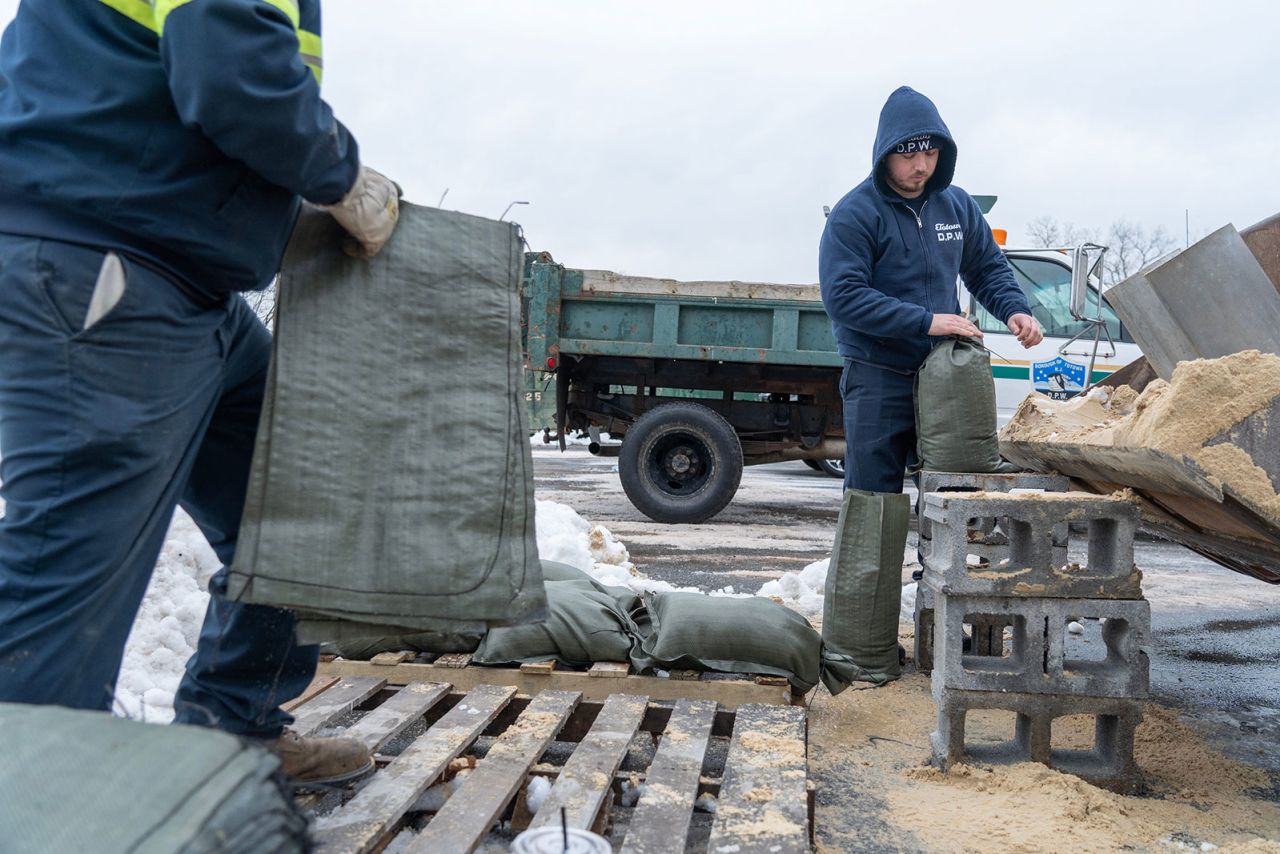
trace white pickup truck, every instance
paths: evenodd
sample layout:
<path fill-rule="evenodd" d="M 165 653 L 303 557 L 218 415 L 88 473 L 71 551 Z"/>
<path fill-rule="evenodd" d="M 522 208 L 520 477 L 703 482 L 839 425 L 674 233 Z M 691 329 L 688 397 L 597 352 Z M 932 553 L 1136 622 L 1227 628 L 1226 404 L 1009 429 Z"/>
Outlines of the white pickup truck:
<path fill-rule="evenodd" d="M 992 373 L 995 379 L 999 424 L 1004 425 L 1027 394 L 1034 390 L 1060 399 L 1075 395 L 1083 389 L 1091 360 L 1095 382 L 1142 356 L 1141 351 L 1110 306 L 1103 301 L 1100 313 L 1106 329 L 1099 334 L 1095 358 L 1095 324 L 1077 319 L 1071 312 L 1073 250 L 1026 250 L 1006 250 L 1006 256 L 1022 289 L 1029 299 L 1033 314 L 1043 329 L 1044 341 L 1029 350 L 1022 347 L 1004 324 L 993 317 L 960 285 L 960 303 L 984 332 L 984 344 L 991 352 Z M 1090 281 L 1084 301 L 1083 315 L 1097 319 L 1099 310 L 1097 281 Z M 1083 258 L 1077 265 L 1089 262 Z"/>

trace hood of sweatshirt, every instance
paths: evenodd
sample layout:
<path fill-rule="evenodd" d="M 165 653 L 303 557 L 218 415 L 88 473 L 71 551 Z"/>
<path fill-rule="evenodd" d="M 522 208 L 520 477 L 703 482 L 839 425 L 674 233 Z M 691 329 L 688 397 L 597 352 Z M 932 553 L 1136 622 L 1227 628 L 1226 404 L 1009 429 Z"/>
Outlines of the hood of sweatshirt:
<path fill-rule="evenodd" d="M 886 101 L 881 111 L 873 151 L 872 178 L 877 190 L 893 199 L 894 193 L 884 180 L 884 161 L 900 144 L 915 137 L 929 134 L 940 151 L 936 170 L 925 187 L 925 195 L 931 195 L 951 185 L 954 174 L 957 155 L 956 144 L 933 102 L 928 97 L 904 85 L 894 91 Z"/>

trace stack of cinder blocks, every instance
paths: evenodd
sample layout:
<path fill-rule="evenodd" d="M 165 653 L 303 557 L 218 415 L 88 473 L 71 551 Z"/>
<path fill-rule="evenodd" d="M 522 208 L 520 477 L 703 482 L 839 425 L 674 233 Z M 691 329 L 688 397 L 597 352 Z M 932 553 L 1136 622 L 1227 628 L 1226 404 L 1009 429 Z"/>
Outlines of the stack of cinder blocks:
<path fill-rule="evenodd" d="M 1141 517 L 1138 508 L 1125 498 L 1062 492 L 1011 492 L 1061 484 L 1032 482 L 1036 476 L 1003 476 L 1005 489 L 989 491 L 977 481 L 991 476 L 945 475 L 949 478 L 971 477 L 975 481 L 958 488 L 981 491 L 935 491 L 923 493 L 920 510 L 925 569 L 917 598 L 917 654 L 932 659 L 932 686 L 939 722 L 932 738 L 935 762 L 948 768 L 966 753 L 980 760 L 1038 761 L 1118 791 L 1131 791 L 1139 781 L 1133 758 L 1133 737 L 1148 689 L 1150 612 L 1133 559 L 1134 537 Z M 965 715 L 976 710 L 1003 710 L 1015 716 L 1010 740 L 997 746 L 965 744 Z M 1054 722 L 1078 714 L 1095 719 L 1091 749 L 1055 747 Z M 1067 545 L 1072 523 L 1085 529 L 1087 556 L 1084 566 L 1067 562 Z M 1090 650 L 1068 631 L 1073 620 L 1102 627 Z M 997 520 L 1004 541 L 992 541 L 995 527 L 983 520 Z M 972 633 L 966 650 L 966 626 Z"/>
<path fill-rule="evenodd" d="M 994 474 L 942 473 L 925 471 L 921 475 L 920 494 L 941 492 L 954 493 L 1009 493 L 1014 489 L 1066 492 L 1070 485 L 1066 476 L 1030 473 Z M 1008 539 L 995 517 L 980 517 L 970 520 L 966 532 L 968 551 L 980 565 L 997 564 L 1008 556 Z M 932 586 L 926 582 L 918 585 L 915 606 L 915 624 L 914 657 L 920 670 L 927 673 L 932 669 L 933 607 Z M 989 619 L 977 614 L 971 628 L 971 653 L 978 655 L 1001 654 L 1004 630 L 1010 624 L 1001 618 Z M 932 545 L 932 522 L 925 516 L 923 500 L 919 506 L 918 524 L 919 550 L 926 564 Z M 1067 532 L 1065 527 L 1054 531 L 1054 559 L 1066 564 Z"/>

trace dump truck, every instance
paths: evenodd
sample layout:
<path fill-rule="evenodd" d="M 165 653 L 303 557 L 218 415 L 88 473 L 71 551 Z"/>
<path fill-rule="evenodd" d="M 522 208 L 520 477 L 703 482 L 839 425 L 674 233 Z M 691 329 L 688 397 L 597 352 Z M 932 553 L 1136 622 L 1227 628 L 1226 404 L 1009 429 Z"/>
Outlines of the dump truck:
<path fill-rule="evenodd" d="M 733 281 L 679 281 L 565 267 L 546 253 L 529 253 L 524 267 L 522 305 L 527 364 L 526 397 L 532 415 L 550 416 L 562 444 L 568 431 L 591 433 L 593 453 L 618 453 L 620 482 L 634 506 L 653 520 L 672 523 L 704 521 L 722 510 L 736 493 L 743 466 L 799 459 L 834 471 L 845 455 L 839 380 L 842 364 L 817 286 Z M 1045 342 L 1028 352 L 957 283 L 959 299 L 987 335 L 1002 422 L 1035 385 L 1037 375 L 1054 379 L 1071 394 L 1142 355 L 1125 326 L 1090 285 L 1085 308 L 1101 318 L 1095 324 L 1073 315 L 1070 299 L 1074 270 L 1097 260 L 1069 250 L 1005 250 L 1017 278 L 1046 334 Z M 600 433 L 624 438 L 620 446 L 600 442 Z"/>

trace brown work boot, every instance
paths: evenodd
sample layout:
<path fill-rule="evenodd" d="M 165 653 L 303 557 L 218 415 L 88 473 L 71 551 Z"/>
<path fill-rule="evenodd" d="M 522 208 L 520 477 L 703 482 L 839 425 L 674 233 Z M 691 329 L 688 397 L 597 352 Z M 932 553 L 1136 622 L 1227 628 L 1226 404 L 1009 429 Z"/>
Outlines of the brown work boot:
<path fill-rule="evenodd" d="M 265 741 L 265 746 L 279 757 L 281 764 L 281 773 L 295 784 L 301 786 L 342 784 L 358 779 L 373 771 L 375 766 L 369 751 L 357 740 L 349 738 L 304 737 L 287 727 L 275 741 Z"/>

